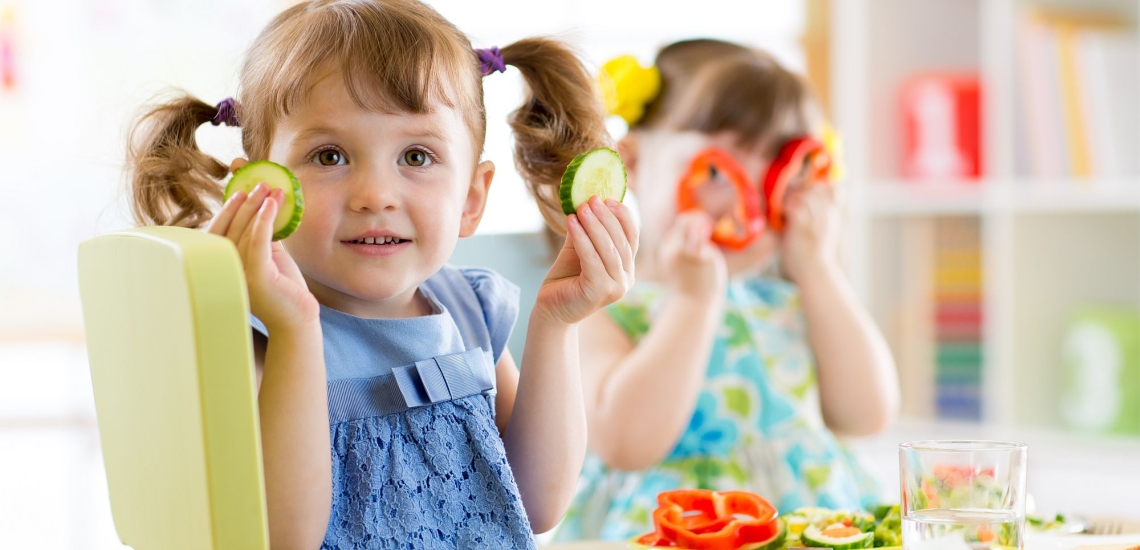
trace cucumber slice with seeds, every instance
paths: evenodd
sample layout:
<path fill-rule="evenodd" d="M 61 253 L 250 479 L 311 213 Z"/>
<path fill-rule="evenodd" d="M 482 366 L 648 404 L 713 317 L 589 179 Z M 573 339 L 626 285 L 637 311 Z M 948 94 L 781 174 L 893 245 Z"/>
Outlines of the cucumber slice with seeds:
<path fill-rule="evenodd" d="M 573 213 L 592 196 L 596 195 L 604 201 L 611 198 L 622 202 L 626 189 L 626 173 L 624 165 L 616 152 L 608 148 L 599 148 L 576 156 L 569 165 L 562 176 L 559 192 L 563 212 L 568 215 Z"/>
<path fill-rule="evenodd" d="M 273 240 L 281 240 L 293 233 L 300 224 L 304 205 L 300 184 L 292 172 L 283 166 L 272 162 L 263 160 L 249 163 L 237 170 L 226 186 L 223 200 L 228 200 L 235 192 L 242 191 L 249 194 L 258 183 L 264 183 L 272 189 L 276 188 L 284 190 L 284 196 L 275 219 Z"/>
<path fill-rule="evenodd" d="M 874 541 L 874 532 L 861 532 L 858 528 L 848 528 L 839 523 L 833 531 L 831 526 L 821 530 L 817 525 L 809 525 L 800 536 L 804 546 L 811 547 L 830 548 L 834 550 L 851 550 L 872 548 Z"/>

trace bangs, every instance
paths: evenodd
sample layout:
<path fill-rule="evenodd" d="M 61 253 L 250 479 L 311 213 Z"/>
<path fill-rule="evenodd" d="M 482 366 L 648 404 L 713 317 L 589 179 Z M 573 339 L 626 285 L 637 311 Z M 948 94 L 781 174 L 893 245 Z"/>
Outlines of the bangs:
<path fill-rule="evenodd" d="M 314 85 L 327 75 L 339 73 L 352 100 L 359 108 L 376 112 L 426 114 L 437 104 L 462 110 L 468 119 L 472 107 L 482 113 L 481 75 L 476 56 L 466 36 L 428 7 L 416 2 L 363 0 L 331 0 L 292 7 L 279 15 L 257 40 L 243 70 L 242 115 L 271 133 L 271 121 L 290 114 L 307 99 Z M 475 121 L 469 120 L 473 133 L 482 134 Z"/>

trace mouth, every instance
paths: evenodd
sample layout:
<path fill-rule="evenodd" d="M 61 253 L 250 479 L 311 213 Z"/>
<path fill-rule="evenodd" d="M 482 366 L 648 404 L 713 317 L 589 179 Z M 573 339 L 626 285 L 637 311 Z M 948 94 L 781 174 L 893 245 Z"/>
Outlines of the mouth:
<path fill-rule="evenodd" d="M 382 236 L 380 237 L 362 237 L 357 239 L 341 241 L 348 244 L 387 246 L 411 242 L 408 240 L 393 236 Z"/>

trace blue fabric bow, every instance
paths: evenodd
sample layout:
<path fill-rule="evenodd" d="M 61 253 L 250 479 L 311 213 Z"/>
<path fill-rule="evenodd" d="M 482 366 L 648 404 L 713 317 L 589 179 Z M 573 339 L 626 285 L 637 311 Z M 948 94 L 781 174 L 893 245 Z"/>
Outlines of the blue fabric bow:
<path fill-rule="evenodd" d="M 490 394 L 494 392 L 494 370 L 487 353 L 479 347 L 462 353 L 444 355 L 393 369 L 391 373 L 375 377 L 336 380 L 329 383 L 328 392 L 330 423 L 334 424 L 372 416 L 381 416 L 479 394 Z"/>

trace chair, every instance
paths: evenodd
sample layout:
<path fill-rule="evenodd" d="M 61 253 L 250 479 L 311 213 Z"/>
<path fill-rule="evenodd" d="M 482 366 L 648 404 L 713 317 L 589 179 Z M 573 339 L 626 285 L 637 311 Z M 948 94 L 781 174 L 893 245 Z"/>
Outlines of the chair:
<path fill-rule="evenodd" d="M 147 227 L 97 237 L 82 243 L 79 249 L 79 279 L 94 394 L 115 526 L 122 541 L 138 550 L 167 549 L 255 550 L 268 548 L 268 533 L 247 293 L 240 259 L 231 241 L 199 231 L 174 227 Z"/>

